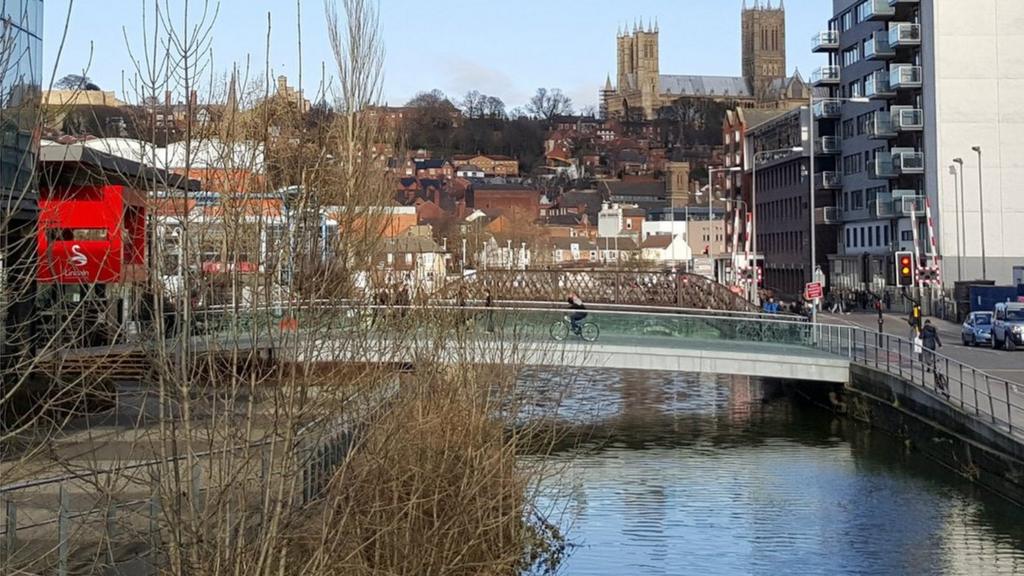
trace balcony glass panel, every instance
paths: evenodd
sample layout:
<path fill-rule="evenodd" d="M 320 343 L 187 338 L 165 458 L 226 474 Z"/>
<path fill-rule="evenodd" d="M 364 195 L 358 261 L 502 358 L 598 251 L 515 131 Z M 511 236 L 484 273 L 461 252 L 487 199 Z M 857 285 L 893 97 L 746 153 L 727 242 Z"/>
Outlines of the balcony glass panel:
<path fill-rule="evenodd" d="M 892 47 L 917 46 L 921 45 L 921 28 L 919 24 L 913 23 L 899 23 L 890 25 L 888 36 L 888 45 Z"/>
<path fill-rule="evenodd" d="M 923 78 L 922 67 L 905 64 L 895 64 L 890 69 L 890 77 L 889 81 L 890 87 L 897 90 L 919 88 L 922 86 Z"/>
<path fill-rule="evenodd" d="M 823 66 L 815 71 L 811 76 L 811 84 L 839 84 L 841 77 L 841 70 L 839 66 Z"/>
<path fill-rule="evenodd" d="M 864 58 L 871 60 L 876 60 L 889 58 L 895 56 L 895 50 L 890 45 L 888 35 L 882 32 L 877 32 L 865 43 L 864 50 Z"/>
<path fill-rule="evenodd" d="M 828 30 L 817 33 L 812 39 L 812 51 L 819 52 L 837 50 L 840 46 L 839 32 L 836 30 Z"/>
<path fill-rule="evenodd" d="M 816 118 L 838 118 L 842 116 L 842 102 L 837 99 L 826 99 L 822 100 L 816 101 L 814 105 L 814 113 Z"/>
<path fill-rule="evenodd" d="M 887 97 L 895 93 L 890 87 L 889 78 L 889 73 L 883 71 L 879 71 L 866 78 L 865 83 L 865 96 L 872 98 Z"/>
<path fill-rule="evenodd" d="M 910 132 L 923 130 L 924 124 L 924 115 L 921 109 L 906 108 L 902 109 L 893 110 L 892 115 L 892 125 L 896 130 Z"/>

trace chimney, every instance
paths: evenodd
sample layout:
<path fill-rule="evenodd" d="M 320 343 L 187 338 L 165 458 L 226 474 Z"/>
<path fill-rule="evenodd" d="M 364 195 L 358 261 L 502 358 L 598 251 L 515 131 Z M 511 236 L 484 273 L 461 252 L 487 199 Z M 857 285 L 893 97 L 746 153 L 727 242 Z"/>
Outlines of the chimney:
<path fill-rule="evenodd" d="M 197 94 L 196 90 L 192 90 L 190 93 L 189 99 L 189 103 L 191 107 L 196 107 L 197 105 Z"/>
<path fill-rule="evenodd" d="M 170 107 L 171 105 L 171 91 L 169 90 L 165 90 L 164 106 L 166 107 Z"/>

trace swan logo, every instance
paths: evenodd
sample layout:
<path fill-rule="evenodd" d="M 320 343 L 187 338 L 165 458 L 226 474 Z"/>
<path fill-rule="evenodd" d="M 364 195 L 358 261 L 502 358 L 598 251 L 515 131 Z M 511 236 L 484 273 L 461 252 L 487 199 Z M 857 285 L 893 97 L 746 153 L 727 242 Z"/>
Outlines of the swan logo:
<path fill-rule="evenodd" d="M 88 263 L 88 259 L 86 255 L 81 252 L 80 245 L 76 244 L 72 246 L 71 251 L 72 255 L 68 259 L 69 264 L 76 267 L 85 267 Z"/>

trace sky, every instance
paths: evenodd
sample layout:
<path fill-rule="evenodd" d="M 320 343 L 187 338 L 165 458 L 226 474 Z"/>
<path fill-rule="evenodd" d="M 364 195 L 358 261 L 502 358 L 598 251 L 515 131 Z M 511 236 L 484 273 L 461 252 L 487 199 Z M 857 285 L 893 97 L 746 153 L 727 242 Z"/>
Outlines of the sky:
<path fill-rule="evenodd" d="M 523 105 L 538 87 L 561 88 L 580 107 L 597 104 L 597 93 L 609 73 L 615 82 L 616 51 L 615 38 L 619 26 L 656 18 L 660 28 L 662 74 L 740 75 L 740 11 L 744 0 L 492 0 L 379 0 L 380 19 L 386 53 L 383 96 L 387 104 L 400 105 L 419 92 L 437 88 L 457 100 L 471 89 L 502 98 L 509 109 Z M 123 78 L 132 76 L 132 53 L 138 54 L 143 44 L 142 4 L 152 7 L 152 0 L 47 0 L 45 4 L 44 49 L 45 76 L 79 73 L 88 67 L 87 75 L 102 88 L 123 94 Z M 250 60 L 261 75 L 266 57 L 267 17 L 271 20 L 270 63 L 274 76 L 285 74 L 294 85 L 298 70 L 298 31 L 297 0 L 221 0 L 212 38 L 212 70 L 226 74 L 235 62 Z M 788 72 L 798 68 L 805 76 L 824 63 L 822 56 L 810 53 L 812 35 L 826 27 L 833 3 L 828 0 L 787 0 Z M 307 94 L 316 93 L 322 62 L 330 72 L 332 61 L 322 0 L 301 0 L 303 78 Z M 57 56 L 70 5 L 71 11 L 64 47 L 58 63 Z M 181 0 L 170 0 L 175 20 L 182 20 Z M 193 18 L 201 11 L 205 0 L 191 0 Z"/>

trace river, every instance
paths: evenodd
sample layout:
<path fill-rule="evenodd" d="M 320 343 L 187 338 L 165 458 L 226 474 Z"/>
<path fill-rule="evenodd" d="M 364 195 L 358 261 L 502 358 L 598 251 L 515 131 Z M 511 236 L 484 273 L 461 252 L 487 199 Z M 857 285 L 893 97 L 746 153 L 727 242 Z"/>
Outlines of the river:
<path fill-rule="evenodd" d="M 878 575 L 979 575 L 1024 574 L 1024 510 L 975 487 L 947 469 L 909 450 L 896 438 L 792 401 L 756 380 L 706 375 L 594 370 L 581 372 L 567 391 L 546 377 L 536 379 L 533 406 L 543 412 L 556 404 L 562 429 L 570 430 L 567 446 L 548 459 L 554 473 L 542 483 L 541 507 L 566 531 L 570 548 L 560 573 L 574 575 L 777 575 L 781 574 Z"/>

